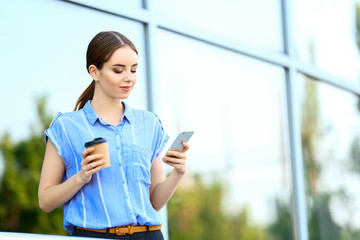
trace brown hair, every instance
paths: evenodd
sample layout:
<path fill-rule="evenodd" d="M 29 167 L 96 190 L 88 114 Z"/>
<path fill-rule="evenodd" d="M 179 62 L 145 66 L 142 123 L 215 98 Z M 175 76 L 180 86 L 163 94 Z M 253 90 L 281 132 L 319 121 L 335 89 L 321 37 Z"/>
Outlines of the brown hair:
<path fill-rule="evenodd" d="M 87 49 L 86 58 L 86 68 L 89 73 L 89 66 L 94 64 L 100 71 L 102 68 L 104 63 L 108 61 L 112 55 L 114 51 L 121 47 L 128 46 L 138 54 L 137 50 L 134 44 L 126 37 L 119 32 L 111 31 L 104 31 L 97 34 L 90 42 Z M 77 101 L 75 105 L 74 111 L 82 109 L 88 100 L 92 100 L 94 94 L 95 88 L 95 83 L 94 79 L 91 83 L 80 96 Z"/>

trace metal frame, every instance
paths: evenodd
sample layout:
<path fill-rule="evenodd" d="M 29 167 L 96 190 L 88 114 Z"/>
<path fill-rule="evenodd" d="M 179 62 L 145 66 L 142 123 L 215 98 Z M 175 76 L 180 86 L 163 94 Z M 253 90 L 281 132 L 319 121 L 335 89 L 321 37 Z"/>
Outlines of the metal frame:
<path fill-rule="evenodd" d="M 95 10 L 112 15 L 117 16 L 131 20 L 139 22 L 144 23 L 144 24 L 149 22 L 149 11 L 148 11 L 144 9 L 137 9 L 129 8 L 117 9 L 115 10 L 101 5 L 101 1 L 76 0 L 59 0 L 61 1 L 70 3 L 83 7 Z"/>
<path fill-rule="evenodd" d="M 145 46 L 146 50 L 147 84 L 148 88 L 147 92 L 148 104 L 148 109 L 155 113 L 159 113 L 158 104 L 156 104 L 156 100 L 159 95 L 157 86 L 158 86 L 158 77 L 157 44 L 156 38 L 157 30 L 157 19 L 154 14 L 154 1 L 147 0 L 143 0 L 143 6 L 149 13 L 149 21 L 145 25 Z M 165 220 L 162 227 L 162 231 L 165 240 L 169 240 L 168 231 L 168 224 Z M 164 216 L 167 220 L 167 210 L 166 206 L 160 210 L 160 214 Z"/>
<path fill-rule="evenodd" d="M 285 87 L 287 104 L 286 102 L 289 146 L 292 166 L 294 206 L 295 211 L 293 216 L 295 240 L 308 240 L 307 215 L 305 196 L 304 176 L 299 109 L 299 105 L 296 101 L 296 94 L 295 83 L 298 73 L 301 73 L 317 80 L 360 96 L 360 85 L 351 84 L 344 79 L 321 70 L 314 66 L 309 64 L 305 64 L 296 59 L 294 52 L 294 37 L 292 17 L 293 8 L 291 4 L 293 0 L 280 0 L 282 11 L 284 53 L 262 50 L 243 44 L 239 44 L 237 41 L 205 31 L 199 28 L 166 18 L 158 13 L 154 14 L 154 5 L 157 0 L 143 0 L 143 9 L 120 9 L 115 10 L 102 7 L 100 2 L 95 3 L 84 0 L 60 0 L 62 1 L 99 11 L 124 18 L 144 24 L 145 34 L 146 58 L 148 94 L 148 110 L 158 112 L 156 101 L 158 95 L 157 88 L 157 47 L 156 36 L 158 29 L 162 29 L 208 44 L 284 68 L 286 75 Z"/>
<path fill-rule="evenodd" d="M 154 11 L 148 7 L 157 1 L 147 0 L 143 0 L 145 9 L 128 9 L 114 10 L 101 7 L 101 4 L 83 0 L 60 0 L 69 3 L 117 16 L 145 24 L 145 30 L 151 26 L 152 31 L 160 28 L 202 42 L 224 49 L 266 62 L 275 65 L 280 66 L 286 69 L 294 68 L 297 72 L 302 73 L 320 81 L 325 82 L 336 87 L 360 96 L 360 86 L 350 83 L 345 79 L 326 72 L 312 65 L 303 63 L 295 58 L 294 54 L 289 52 L 289 50 L 293 44 L 292 34 L 290 34 L 290 29 L 286 29 L 292 19 L 288 14 L 291 10 L 290 4 L 293 0 L 280 0 L 283 8 L 283 19 L 284 39 L 285 53 L 275 52 L 256 48 L 245 44 L 241 44 L 227 37 L 217 35 L 187 24 L 169 19 L 161 15 L 155 16 Z M 147 41 L 145 45 L 153 47 L 154 43 L 150 45 Z M 145 36 L 149 35 L 145 32 Z M 156 33 L 152 33 L 154 36 Z"/>
<path fill-rule="evenodd" d="M 288 137 L 290 144 L 290 150 L 293 185 L 293 197 L 294 211 L 293 215 L 294 229 L 295 240 L 308 240 L 307 214 L 305 188 L 304 184 L 305 182 L 304 176 L 302 148 L 301 138 L 300 119 L 298 106 L 300 105 L 296 101 L 295 83 L 297 71 L 294 61 L 289 61 L 289 65 L 286 69 L 286 99 L 288 123 Z M 294 33 L 290 30 L 294 29 L 291 17 L 291 9 L 290 0 L 281 0 L 282 8 L 284 49 L 290 60 L 295 58 L 293 40 Z"/>
<path fill-rule="evenodd" d="M 157 105 L 155 104 L 156 100 L 156 96 L 158 96 L 158 94 L 156 86 L 158 85 L 157 80 L 158 79 L 157 74 L 157 43 L 156 39 L 157 27 L 157 23 L 156 19 L 154 15 L 154 5 L 153 1 L 148 0 L 144 0 L 144 6 L 149 12 L 149 21 L 145 25 L 145 35 L 146 57 L 147 74 L 148 98 L 148 109 L 156 113 L 158 112 Z"/>

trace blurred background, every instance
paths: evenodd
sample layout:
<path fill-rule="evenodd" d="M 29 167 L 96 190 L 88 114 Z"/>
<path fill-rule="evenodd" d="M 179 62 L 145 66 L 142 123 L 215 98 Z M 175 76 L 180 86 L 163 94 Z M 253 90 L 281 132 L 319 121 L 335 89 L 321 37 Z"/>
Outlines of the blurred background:
<path fill-rule="evenodd" d="M 0 231 L 66 235 L 62 225 L 62 207 L 47 215 L 38 208 L 37 190 L 45 147 L 43 133 L 57 112 L 72 111 L 78 97 L 92 80 L 86 70 L 85 56 L 87 44 L 99 31 L 114 30 L 123 33 L 135 43 L 139 52 L 138 82 L 132 95 L 127 101 L 134 108 L 148 109 L 159 115 L 166 131 L 173 139 L 179 131 L 195 130 L 188 156 L 188 170 L 176 193 L 163 211 L 165 225 L 163 229 L 166 239 L 175 240 L 185 239 L 300 240 L 360 240 L 360 1 L 350 0 L 178 0 L 79 0 L 67 1 L 45 0 L 0 0 L 0 113 Z"/>

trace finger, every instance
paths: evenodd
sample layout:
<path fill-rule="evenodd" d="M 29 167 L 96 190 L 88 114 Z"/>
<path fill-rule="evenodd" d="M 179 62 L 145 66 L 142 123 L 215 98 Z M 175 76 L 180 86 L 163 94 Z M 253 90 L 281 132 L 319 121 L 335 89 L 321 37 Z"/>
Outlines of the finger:
<path fill-rule="evenodd" d="M 166 161 L 163 162 L 172 167 L 175 167 L 175 163 L 174 165 L 173 163 Z"/>
<path fill-rule="evenodd" d="M 188 150 L 189 150 L 190 147 L 187 142 L 183 141 L 185 142 L 182 142 L 182 143 L 184 147 L 181 152 L 184 153 Z"/>
<path fill-rule="evenodd" d="M 86 177 L 90 177 L 91 176 L 102 169 L 104 167 L 101 165 L 99 166 L 97 166 L 97 167 L 86 170 L 84 170 L 84 174 Z"/>
<path fill-rule="evenodd" d="M 90 176 L 101 169 L 102 169 L 103 165 L 106 162 L 103 160 L 99 160 L 101 161 L 96 161 L 89 164 L 83 166 L 82 169 L 82 170 L 85 175 L 85 176 L 89 177 Z"/>
<path fill-rule="evenodd" d="M 83 158 L 82 164 L 86 165 L 93 161 L 99 160 L 99 159 L 103 158 L 104 154 L 94 154 L 92 155 L 88 155 L 84 160 Z"/>
<path fill-rule="evenodd" d="M 186 168 L 185 165 L 171 163 L 169 162 L 165 162 L 166 164 L 174 168 L 175 169 L 184 170 Z"/>
<path fill-rule="evenodd" d="M 105 160 L 97 160 L 99 161 L 94 161 L 86 165 L 86 167 L 90 170 L 98 167 L 99 166 L 103 166 L 105 164 Z"/>
<path fill-rule="evenodd" d="M 97 167 L 92 169 L 91 172 L 92 175 L 99 171 L 104 167 L 102 165 Z"/>
<path fill-rule="evenodd" d="M 186 154 L 184 152 L 174 151 L 168 151 L 166 156 L 179 158 L 182 159 L 186 159 Z"/>
<path fill-rule="evenodd" d="M 85 149 L 82 153 L 82 155 L 83 159 L 87 157 L 90 153 L 94 151 L 94 148 L 89 148 Z"/>
<path fill-rule="evenodd" d="M 184 165 L 186 164 L 186 160 L 177 158 L 174 158 L 166 156 L 164 158 L 164 162 L 168 163 L 177 164 Z"/>

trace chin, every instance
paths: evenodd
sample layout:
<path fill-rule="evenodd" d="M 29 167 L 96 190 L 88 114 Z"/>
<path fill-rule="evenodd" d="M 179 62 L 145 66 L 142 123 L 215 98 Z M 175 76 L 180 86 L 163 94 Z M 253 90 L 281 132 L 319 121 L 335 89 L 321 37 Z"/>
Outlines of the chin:
<path fill-rule="evenodd" d="M 125 100 L 125 99 L 129 98 L 130 94 L 126 94 L 128 95 L 123 95 L 119 97 L 121 100 Z"/>

